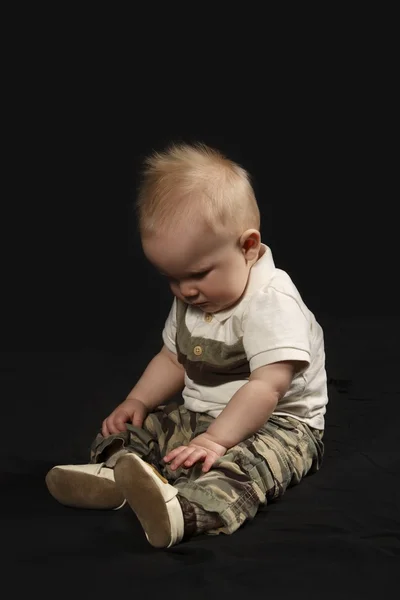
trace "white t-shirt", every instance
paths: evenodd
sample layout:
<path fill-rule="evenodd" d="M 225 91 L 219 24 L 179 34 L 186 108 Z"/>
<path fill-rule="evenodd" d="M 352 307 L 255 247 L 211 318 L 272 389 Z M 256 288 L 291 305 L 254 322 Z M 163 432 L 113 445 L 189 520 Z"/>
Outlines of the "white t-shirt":
<path fill-rule="evenodd" d="M 257 368 L 279 361 L 289 360 L 302 361 L 306 365 L 294 378 L 288 391 L 278 403 L 274 415 L 289 415 L 317 429 L 324 429 L 324 417 L 328 400 L 323 331 L 312 313 L 303 302 L 297 289 L 287 273 L 275 267 L 271 250 L 264 245 L 265 253 L 251 269 L 248 284 L 241 301 L 232 308 L 213 314 L 206 314 L 195 307 L 187 305 L 175 298 L 163 330 L 163 340 L 168 349 L 177 354 L 180 361 L 185 367 L 185 387 L 182 393 L 186 409 L 217 417 L 238 389 L 247 383 L 249 374 Z"/>

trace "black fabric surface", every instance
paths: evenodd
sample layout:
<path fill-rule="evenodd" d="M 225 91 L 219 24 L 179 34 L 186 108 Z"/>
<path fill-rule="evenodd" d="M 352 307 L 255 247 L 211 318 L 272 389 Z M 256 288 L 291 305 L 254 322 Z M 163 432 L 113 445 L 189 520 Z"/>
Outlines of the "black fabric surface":
<path fill-rule="evenodd" d="M 220 598 L 223 594 L 283 598 L 391 598 L 399 582 L 400 554 L 400 453 L 399 446 L 400 404 L 397 365 L 397 341 L 400 335 L 399 318 L 321 318 L 325 333 L 330 400 L 326 417 L 325 460 L 321 470 L 290 490 L 232 536 L 200 536 L 167 550 L 155 550 L 148 544 L 136 518 L 127 506 L 117 512 L 78 510 L 60 506 L 48 493 L 43 480 L 48 469 L 58 463 L 87 462 L 89 444 L 103 418 L 130 390 L 144 365 L 160 344 L 156 334 L 131 352 L 113 353 L 90 348 L 68 352 L 4 352 L 1 357 L 3 412 L 1 496 L 1 525 L 3 585 L 11 585 L 13 598 L 22 593 L 36 593 L 43 597 L 77 597 L 174 598 Z"/>
<path fill-rule="evenodd" d="M 394 215 L 398 186 L 394 147 L 398 117 L 389 35 L 381 26 L 385 40 L 379 57 L 376 27 L 356 27 L 367 39 L 359 42 L 348 18 L 340 18 L 349 31 L 351 50 L 344 49 L 341 28 L 327 38 L 328 60 L 318 41 L 301 33 L 307 43 L 278 44 L 278 54 L 288 53 L 283 65 L 267 58 L 255 81 L 248 70 L 254 63 L 254 53 L 238 77 L 237 61 L 216 60 L 218 86 L 195 68 L 179 70 L 175 53 L 168 63 L 169 36 L 160 52 L 164 59 L 136 73 L 150 47 L 133 52 L 119 79 L 115 74 L 124 52 L 111 57 L 107 30 L 94 26 L 92 13 L 89 29 L 101 37 L 93 44 L 85 28 L 83 49 L 76 47 L 76 14 L 58 53 L 55 39 L 66 14 L 45 29 L 57 32 L 46 45 L 46 35 L 26 20 L 35 40 L 24 53 L 25 30 L 13 39 L 12 83 L 5 87 L 17 114 L 6 113 L 11 132 L 5 174 L 12 174 L 2 196 L 2 242 L 0 360 L 1 435 L 0 492 L 1 592 L 2 598 L 121 598 L 147 600 L 239 597 L 270 599 L 383 599 L 397 597 L 400 580 L 400 390 L 398 370 L 399 303 L 395 288 L 398 265 L 398 220 Z M 307 478 L 231 536 L 200 536 L 166 551 L 151 548 L 129 507 L 116 512 L 75 510 L 61 506 L 48 494 L 43 478 L 55 464 L 87 462 L 91 442 L 105 416 L 124 399 L 161 343 L 160 333 L 171 299 L 168 288 L 144 259 L 132 211 L 143 156 L 174 141 L 199 141 L 216 147 L 249 171 L 261 211 L 262 240 L 271 247 L 276 266 L 287 271 L 325 330 L 330 400 L 326 417 L 325 456 L 321 471 Z M 225 73 L 228 61 L 236 68 L 234 77 Z M 275 63 L 279 76 L 270 76 Z"/>

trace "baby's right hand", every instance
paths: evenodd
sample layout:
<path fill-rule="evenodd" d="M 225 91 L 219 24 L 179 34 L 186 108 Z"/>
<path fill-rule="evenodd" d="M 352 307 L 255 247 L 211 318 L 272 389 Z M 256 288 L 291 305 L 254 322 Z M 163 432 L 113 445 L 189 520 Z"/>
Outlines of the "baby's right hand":
<path fill-rule="evenodd" d="M 102 435 L 106 437 L 112 434 L 118 433 L 126 430 L 126 423 L 130 422 L 137 427 L 141 427 L 149 411 L 145 405 L 139 400 L 135 398 L 128 398 L 123 402 L 102 422 Z"/>

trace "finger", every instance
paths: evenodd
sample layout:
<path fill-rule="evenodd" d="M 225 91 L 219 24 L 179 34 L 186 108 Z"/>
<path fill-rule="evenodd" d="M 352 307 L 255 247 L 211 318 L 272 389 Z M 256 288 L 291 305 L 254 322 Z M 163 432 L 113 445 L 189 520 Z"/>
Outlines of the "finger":
<path fill-rule="evenodd" d="M 176 448 L 168 453 L 164 458 L 163 460 L 167 463 L 170 462 L 183 450 L 187 448 L 187 446 L 181 446 L 177 448 Z"/>
<path fill-rule="evenodd" d="M 119 433 L 119 431 L 115 424 L 115 420 L 113 419 L 108 422 L 108 429 L 110 433 L 110 435 L 112 434 Z"/>
<path fill-rule="evenodd" d="M 205 449 L 195 449 L 189 457 L 184 463 L 184 467 L 189 467 L 193 466 L 195 462 L 202 461 L 207 455 L 207 453 Z"/>
<path fill-rule="evenodd" d="M 207 472 L 211 469 L 212 465 L 215 463 L 216 459 L 217 458 L 215 453 L 211 452 L 213 453 L 208 453 L 205 460 L 202 468 L 202 472 L 206 473 Z"/>
<path fill-rule="evenodd" d="M 104 420 L 102 425 L 102 429 L 101 429 L 103 437 L 108 437 L 109 433 L 107 426 L 107 424 L 106 420 Z"/>
<path fill-rule="evenodd" d="M 190 455 L 191 451 L 188 447 L 183 447 L 179 453 L 178 453 L 170 464 L 170 469 L 175 470 L 182 465 L 189 455 Z"/>
<path fill-rule="evenodd" d="M 180 453 L 173 461 L 170 466 L 171 470 L 175 470 L 185 463 L 185 462 L 190 455 L 194 452 L 194 449 L 189 447 L 185 447 Z"/>
<path fill-rule="evenodd" d="M 141 413 L 137 412 L 136 412 L 133 417 L 132 422 L 133 425 L 139 428 L 141 428 L 143 424 L 144 418 L 144 417 Z"/>
<path fill-rule="evenodd" d="M 114 415 L 113 418 L 113 425 L 116 430 L 114 433 L 124 431 L 126 431 L 126 423 L 129 419 L 130 421 L 130 416 L 126 411 L 119 409 L 118 410 Z"/>
<path fill-rule="evenodd" d="M 126 430 L 126 423 L 123 417 L 119 417 L 115 419 L 114 424 L 114 428 L 117 430 L 113 433 L 121 432 Z"/>

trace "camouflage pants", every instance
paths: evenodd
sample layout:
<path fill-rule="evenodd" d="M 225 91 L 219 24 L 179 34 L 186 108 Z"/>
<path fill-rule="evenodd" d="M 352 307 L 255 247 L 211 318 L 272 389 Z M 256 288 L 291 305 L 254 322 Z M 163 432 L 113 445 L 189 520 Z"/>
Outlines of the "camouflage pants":
<path fill-rule="evenodd" d="M 205 432 L 214 419 L 207 415 L 193 412 L 175 404 L 170 404 L 148 415 L 142 429 L 128 424 L 127 431 L 105 438 L 99 433 L 91 447 L 91 462 L 104 462 L 112 468 L 123 453 L 133 452 L 155 466 L 173 486 L 179 489 L 179 495 L 198 505 L 206 511 L 218 514 L 224 527 L 206 532 L 212 534 L 223 532 L 230 534 L 239 528 L 245 521 L 254 517 L 260 507 L 282 495 L 288 487 L 297 484 L 309 473 L 317 471 L 321 466 L 323 454 L 322 432 L 311 428 L 291 417 L 272 415 L 265 426 L 249 439 L 229 449 L 223 457 L 219 458 L 208 473 L 202 473 L 200 463 L 188 469 L 180 468 L 174 472 L 161 460 L 169 451 L 181 445 L 186 445 L 195 437 Z"/>

